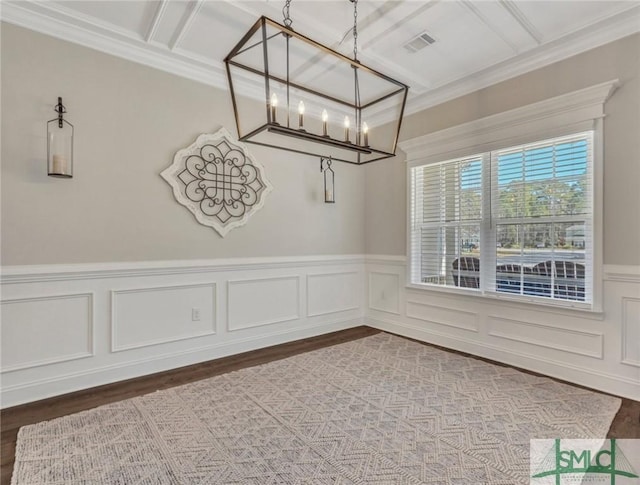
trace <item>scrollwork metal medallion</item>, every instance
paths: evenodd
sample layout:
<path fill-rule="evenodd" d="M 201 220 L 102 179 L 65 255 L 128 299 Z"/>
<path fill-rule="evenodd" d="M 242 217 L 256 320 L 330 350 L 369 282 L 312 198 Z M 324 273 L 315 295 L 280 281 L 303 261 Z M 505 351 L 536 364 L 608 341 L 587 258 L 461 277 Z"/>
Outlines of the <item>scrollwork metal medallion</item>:
<path fill-rule="evenodd" d="M 233 141 L 226 129 L 222 128 L 214 134 L 201 134 L 192 145 L 177 152 L 171 165 L 160 174 L 172 186 L 175 199 L 191 211 L 199 223 L 214 228 L 223 238 L 231 229 L 244 225 L 250 217 L 262 207 L 265 197 L 272 187 L 265 177 L 263 168 L 250 154 L 244 145 Z"/>

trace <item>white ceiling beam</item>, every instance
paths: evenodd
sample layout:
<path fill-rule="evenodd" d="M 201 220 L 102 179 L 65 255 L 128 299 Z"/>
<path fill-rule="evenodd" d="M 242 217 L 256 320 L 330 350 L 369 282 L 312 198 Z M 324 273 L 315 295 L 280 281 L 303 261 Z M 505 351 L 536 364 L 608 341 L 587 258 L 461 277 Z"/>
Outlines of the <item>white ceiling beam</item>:
<path fill-rule="evenodd" d="M 246 2 L 235 0 L 220 0 L 230 6 L 231 6 L 248 14 L 256 20 L 263 14 L 252 8 L 246 5 Z M 273 3 L 267 1 L 267 6 L 273 7 Z M 277 21 L 281 23 L 281 19 L 271 19 Z"/>
<path fill-rule="evenodd" d="M 432 0 L 424 3 L 417 3 L 419 7 L 381 32 L 371 39 L 363 44 L 363 48 L 370 48 L 385 39 L 389 35 L 402 28 L 402 26 L 427 10 L 438 4 L 440 0 Z M 401 2 L 391 2 L 396 5 L 401 5 Z"/>
<path fill-rule="evenodd" d="M 460 0 L 460 4 L 466 8 L 474 15 L 484 24 L 507 45 L 511 48 L 514 54 L 518 54 L 519 51 L 516 45 L 504 34 L 502 29 L 498 26 L 494 25 L 470 0 Z"/>
<path fill-rule="evenodd" d="M 389 14 L 389 13 L 403 4 L 403 2 L 388 0 L 378 7 L 366 17 L 358 18 L 358 33 L 360 34 L 366 32 L 380 22 L 384 16 Z M 353 39 L 353 27 L 350 25 L 347 30 L 340 43 L 344 43 L 346 39 Z M 389 34 L 389 29 L 387 29 L 381 33 L 375 35 L 374 38 L 382 40 L 379 38 Z M 368 43 L 363 43 L 360 47 L 365 47 Z M 398 25 L 397 22 L 394 27 Z"/>
<path fill-rule="evenodd" d="M 173 51 L 177 47 L 184 37 L 188 32 L 192 25 L 196 17 L 204 3 L 204 0 L 198 0 L 191 3 L 191 7 L 189 13 L 185 19 L 184 16 L 182 22 L 178 26 L 169 44 L 169 49 Z"/>
<path fill-rule="evenodd" d="M 429 83 L 424 79 L 394 63 L 390 59 L 377 55 L 374 50 L 369 48 L 370 43 L 366 42 L 359 45 L 359 54 L 378 64 L 375 69 L 393 72 L 395 77 L 402 76 L 403 80 L 411 85 L 412 89 L 422 92 L 429 87 Z M 357 22 L 360 35 L 381 21 L 384 15 L 403 4 L 410 3 L 393 0 L 387 0 L 372 13 Z M 342 40 L 331 42 L 321 42 L 331 49 L 340 52 L 345 40 L 353 38 L 352 24 L 345 26 L 346 34 L 339 33 L 333 24 L 331 31 L 323 27 L 324 36 L 337 38 L 339 36 Z M 317 22 L 311 17 L 302 12 L 296 12 L 295 19 L 299 24 L 297 31 L 302 32 L 313 40 L 320 41 L 315 32 Z M 312 58 L 293 72 L 292 76 L 301 76 L 311 66 L 319 59 Z M 223 0 L 248 13 L 253 13 L 256 17 L 262 14 L 251 10 L 236 0 Z M 438 3 L 441 0 L 431 0 L 425 4 L 419 4 L 422 6 L 417 11 L 421 12 Z M 406 16 L 401 23 L 416 15 L 416 10 L 410 15 Z M 344 53 L 350 57 L 352 52 Z M 384 32 L 385 36 L 392 32 Z M 368 49 L 365 53 L 362 48 Z"/>
<path fill-rule="evenodd" d="M 67 7 L 56 2 L 2 1 L 0 18 L 4 21 L 152 67 L 224 89 L 229 89 L 222 63 L 216 60 L 205 59 L 179 47 L 172 51 L 154 42 L 145 42 L 144 33 L 125 29 Z M 409 82 L 411 89 L 406 113 L 412 113 L 530 71 L 635 33 L 640 32 L 640 4 L 629 2 L 604 18 L 596 19 L 572 32 L 549 39 L 543 44 L 515 55 L 498 63 L 438 84 L 429 86 L 420 94 L 420 83 Z M 296 10 L 296 21 L 300 20 L 299 30 L 317 39 L 339 39 L 340 35 L 335 24 L 319 26 L 310 15 L 299 15 Z M 382 70 L 389 70 L 402 79 L 412 79 L 394 64 L 394 60 L 391 56 L 383 58 L 375 54 L 376 49 L 368 49 L 363 57 L 375 67 L 391 66 Z M 273 2 L 263 3 L 249 3 L 233 0 L 226 0 L 228 4 L 236 6 L 241 10 L 263 6 L 265 11 L 274 11 Z M 189 27 L 188 16 L 193 20 L 199 6 L 190 1 L 191 15 L 183 9 L 181 30 L 183 36 Z M 172 8 L 168 7 L 163 19 L 166 23 Z"/>
<path fill-rule="evenodd" d="M 500 5 L 514 18 L 527 34 L 529 34 L 538 45 L 542 44 L 543 40 L 543 36 L 529 20 L 521 10 L 517 7 L 515 3 L 510 0 L 500 0 Z"/>
<path fill-rule="evenodd" d="M 593 26 L 577 31 L 534 48 L 516 57 L 498 63 L 467 76 L 440 86 L 436 86 L 426 93 L 413 99 L 407 105 L 406 114 L 411 114 L 501 82 L 554 63 L 640 31 L 640 6 L 636 5 L 631 8 L 615 15 Z"/>
<path fill-rule="evenodd" d="M 163 16 L 166 9 L 167 4 L 167 0 L 161 0 L 158 5 L 156 9 L 152 20 L 148 28 L 144 38 L 148 44 L 153 38 L 155 34 Z"/>

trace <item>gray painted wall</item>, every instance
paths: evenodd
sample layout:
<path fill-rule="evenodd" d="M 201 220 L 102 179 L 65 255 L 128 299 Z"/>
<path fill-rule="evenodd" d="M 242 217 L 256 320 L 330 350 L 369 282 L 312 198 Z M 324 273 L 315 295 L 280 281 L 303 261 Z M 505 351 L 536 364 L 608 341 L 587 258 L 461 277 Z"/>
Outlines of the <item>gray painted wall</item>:
<path fill-rule="evenodd" d="M 605 264 L 640 265 L 640 35 L 636 34 L 587 52 L 417 113 L 405 119 L 400 139 L 406 140 L 463 123 L 617 78 L 622 84 L 605 105 L 606 116 L 604 124 L 604 258 Z M 391 162 L 373 164 L 366 166 L 366 252 L 372 254 L 404 255 L 406 251 L 406 168 L 402 153 Z"/>
<path fill-rule="evenodd" d="M 322 183 L 317 159 L 250 145 L 251 151 L 264 166 L 274 188 L 264 207 L 243 227 L 221 238 L 213 229 L 199 225 L 190 213 L 173 199 L 170 188 L 158 174 L 169 165 L 176 151 L 192 142 L 202 132 L 214 132 L 222 125 L 235 134 L 230 100 L 224 91 L 27 30 L 2 23 L 2 110 L 1 255 L 3 265 L 336 254 L 406 254 L 406 170 L 402 154 L 394 159 L 360 167 L 336 164 L 337 205 L 322 204 Z M 640 35 L 635 35 L 409 116 L 404 123 L 400 139 L 404 140 L 616 78 L 623 84 L 606 105 L 605 138 L 605 264 L 640 264 Z M 74 180 L 60 180 L 46 177 L 46 121 L 54 116 L 52 108 L 58 96 L 62 96 L 76 129 Z"/>
<path fill-rule="evenodd" d="M 223 239 L 212 229 L 198 224 L 190 212 L 175 201 L 170 187 L 158 174 L 170 164 L 176 151 L 192 143 L 200 133 L 216 131 L 222 125 L 236 136 L 230 98 L 226 92 L 96 51 L 3 23 L 1 49 L 2 113 L 1 256 L 3 265 L 68 263 L 364 253 L 364 174 L 361 167 L 336 163 L 336 204 L 324 204 L 322 180 L 318 159 L 250 145 L 250 150 L 263 165 L 274 188 L 263 207 L 244 227 L 233 230 Z M 46 121 L 56 116 L 52 108 L 61 95 L 68 110 L 68 118 L 75 126 L 75 172 L 73 180 L 54 179 L 46 176 Z"/>

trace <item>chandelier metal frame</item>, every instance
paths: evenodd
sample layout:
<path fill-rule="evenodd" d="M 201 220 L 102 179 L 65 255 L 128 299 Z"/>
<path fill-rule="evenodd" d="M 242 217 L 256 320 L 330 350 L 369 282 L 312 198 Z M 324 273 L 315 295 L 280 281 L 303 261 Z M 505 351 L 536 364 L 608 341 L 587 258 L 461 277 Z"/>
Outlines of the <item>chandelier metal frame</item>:
<path fill-rule="evenodd" d="M 357 58 L 357 0 L 350 0 L 354 5 L 354 55 L 353 59 L 293 30 L 288 12 L 289 0 L 286 5 L 285 26 L 265 16 L 260 17 L 224 59 L 231 95 L 236 126 L 240 141 L 276 148 L 307 155 L 326 157 L 330 156 L 335 160 L 359 165 L 395 156 L 396 149 L 408 92 L 408 86 L 401 82 L 361 63 Z M 290 57 L 289 42 L 293 37 L 341 63 L 348 64 L 354 71 L 354 94 L 352 101 L 345 101 L 344 96 L 327 94 L 290 79 L 289 66 Z M 349 110 L 355 117 L 354 142 L 350 142 L 348 126 L 345 130 L 345 141 L 326 134 L 326 124 L 322 135 L 305 130 L 301 125 L 296 129 L 290 125 L 290 93 L 291 89 L 338 104 Z M 231 70 L 232 66 L 262 78 L 264 85 L 264 109 L 266 109 L 266 122 L 247 133 L 242 132 L 242 123 L 238 109 L 237 90 L 241 88 L 234 81 Z M 394 96 L 401 97 L 399 117 L 394 117 L 397 123 L 390 150 L 376 148 L 374 143 L 370 144 L 366 124 L 363 132 L 362 114 L 364 110 L 384 102 Z M 284 36 L 286 43 L 286 77 L 275 75 L 269 68 L 268 41 L 280 35 Z M 391 90 L 363 104 L 360 100 L 360 81 L 359 72 L 372 76 L 383 82 L 389 83 Z M 272 98 L 272 83 L 278 83 L 286 87 L 286 123 L 278 123 L 270 102 Z M 255 140 L 257 136 L 266 132 L 295 138 L 304 142 L 305 149 L 287 147 L 274 143 Z M 237 60 L 237 56 L 249 50 L 262 47 L 263 64 L 260 69 L 243 63 Z M 347 150 L 356 154 L 352 159 L 342 158 L 340 154 L 332 153 L 332 149 Z M 248 43 L 260 31 L 257 42 Z"/>

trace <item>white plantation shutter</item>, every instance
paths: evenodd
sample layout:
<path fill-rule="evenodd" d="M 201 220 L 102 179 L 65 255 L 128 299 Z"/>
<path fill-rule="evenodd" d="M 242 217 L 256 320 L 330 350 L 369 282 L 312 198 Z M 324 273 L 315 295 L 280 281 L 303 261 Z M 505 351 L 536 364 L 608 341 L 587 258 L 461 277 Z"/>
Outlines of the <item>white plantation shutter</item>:
<path fill-rule="evenodd" d="M 566 300 L 588 303 L 592 302 L 593 284 L 593 132 L 590 131 L 444 162 L 413 167 L 410 173 L 411 283 L 461 287 L 499 296 L 505 294 L 514 297 Z"/>

